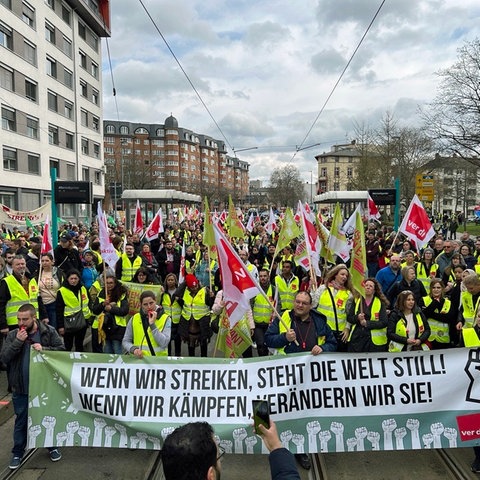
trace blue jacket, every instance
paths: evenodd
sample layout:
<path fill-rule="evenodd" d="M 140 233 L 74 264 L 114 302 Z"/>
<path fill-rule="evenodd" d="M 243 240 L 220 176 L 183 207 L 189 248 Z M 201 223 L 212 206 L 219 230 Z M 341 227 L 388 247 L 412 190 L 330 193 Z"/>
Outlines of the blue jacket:
<path fill-rule="evenodd" d="M 270 348 L 276 348 L 276 349 L 285 347 L 285 353 L 288 354 L 304 352 L 303 350 L 293 342 L 288 342 L 284 333 L 280 333 L 280 320 L 276 317 L 268 328 L 265 334 L 265 344 Z M 337 342 L 332 331 L 326 322 L 326 317 L 321 313 L 312 309 L 310 314 L 314 322 L 317 335 L 317 337 L 325 337 L 325 343 L 321 346 L 324 351 L 329 352 L 336 351 L 337 347 Z M 289 313 L 291 321 L 292 323 L 293 311 L 292 309 Z"/>
<path fill-rule="evenodd" d="M 388 299 L 390 289 L 395 283 L 400 281 L 402 278 L 400 268 L 395 274 L 393 270 L 388 265 L 378 271 L 375 278 L 379 282 L 383 292 Z"/>

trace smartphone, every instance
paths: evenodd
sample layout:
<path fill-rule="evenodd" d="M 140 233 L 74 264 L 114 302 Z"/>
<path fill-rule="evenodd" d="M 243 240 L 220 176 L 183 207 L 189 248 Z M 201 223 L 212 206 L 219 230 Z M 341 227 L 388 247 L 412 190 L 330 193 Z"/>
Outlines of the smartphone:
<path fill-rule="evenodd" d="M 268 401 L 264 400 L 253 400 L 252 402 L 254 423 L 254 429 L 257 434 L 262 434 L 258 427 L 261 423 L 265 428 L 270 429 L 270 407 Z"/>

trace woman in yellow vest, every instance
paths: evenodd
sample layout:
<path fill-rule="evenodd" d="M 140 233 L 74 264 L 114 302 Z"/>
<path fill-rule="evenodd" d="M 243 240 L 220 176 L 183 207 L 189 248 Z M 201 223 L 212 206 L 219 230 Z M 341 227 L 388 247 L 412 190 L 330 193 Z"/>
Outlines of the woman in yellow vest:
<path fill-rule="evenodd" d="M 428 286 L 430 281 L 437 276 L 438 269 L 438 265 L 434 262 L 434 250 L 431 248 L 426 248 L 423 252 L 420 262 L 416 263 L 415 267 L 416 277 L 424 286 L 428 292 Z"/>
<path fill-rule="evenodd" d="M 151 291 L 144 291 L 140 296 L 140 300 L 141 310 L 131 318 L 127 325 L 124 337 L 122 343 L 123 349 L 139 358 L 146 356 L 167 356 L 167 349 L 171 336 L 171 320 L 168 314 L 164 311 L 162 307 L 156 304 L 156 295 Z"/>
<path fill-rule="evenodd" d="M 161 296 L 160 303 L 164 310 L 170 317 L 172 322 L 171 331 L 171 340 L 173 340 L 175 351 L 175 356 L 181 356 L 181 339 L 178 333 L 178 326 L 180 321 L 181 311 L 181 307 L 176 296 L 178 285 L 177 276 L 173 273 L 166 274 L 164 285 L 164 291 Z M 171 341 L 168 346 L 168 354 L 171 355 Z"/>
<path fill-rule="evenodd" d="M 433 279 L 430 284 L 430 294 L 423 297 L 419 303 L 421 309 L 427 320 L 431 330 L 429 341 L 431 349 L 442 349 L 450 347 L 450 331 L 451 325 L 455 322 L 457 317 L 451 303 L 451 301 L 444 296 L 444 285 L 442 281 L 438 279 Z"/>
<path fill-rule="evenodd" d="M 105 353 L 122 355 L 122 341 L 125 333 L 129 309 L 127 289 L 112 275 L 106 275 L 105 287 L 100 290 L 92 306 L 92 312 L 98 316 L 98 334 L 103 344 L 103 352 Z"/>
<path fill-rule="evenodd" d="M 347 320 L 352 326 L 348 342 L 348 352 L 385 352 L 388 350 L 386 329 L 388 322 L 387 309 L 389 302 L 381 290 L 380 284 L 374 278 L 370 278 L 364 281 L 365 293 L 365 298 L 358 298 L 350 307 L 347 316 Z"/>
<path fill-rule="evenodd" d="M 347 342 L 350 332 L 350 324 L 347 324 L 347 312 L 353 299 L 353 288 L 350 273 L 345 264 L 341 264 L 334 267 L 325 275 L 324 284 L 312 293 L 313 303 L 313 307 L 326 316 L 328 324 L 337 339 L 337 351 L 342 352 L 347 352 Z"/>
<path fill-rule="evenodd" d="M 399 293 L 396 303 L 395 308 L 391 313 L 387 326 L 387 336 L 389 340 L 389 352 L 395 352 L 415 350 L 430 350 L 427 342 L 430 335 L 430 328 L 427 320 L 421 311 L 416 305 L 414 294 L 410 291 L 406 290 Z"/>
<path fill-rule="evenodd" d="M 84 352 L 84 340 L 87 329 L 87 325 L 82 329 L 74 333 L 68 332 L 64 329 L 65 321 L 65 316 L 72 315 L 82 310 L 86 321 L 92 316 L 89 306 L 89 299 L 87 289 L 80 283 L 81 273 L 77 270 L 73 269 L 66 273 L 65 279 L 63 284 L 57 292 L 56 307 L 57 327 L 59 334 L 63 336 L 66 351 L 71 351 L 72 347 L 75 346 L 74 351 L 79 352 Z"/>

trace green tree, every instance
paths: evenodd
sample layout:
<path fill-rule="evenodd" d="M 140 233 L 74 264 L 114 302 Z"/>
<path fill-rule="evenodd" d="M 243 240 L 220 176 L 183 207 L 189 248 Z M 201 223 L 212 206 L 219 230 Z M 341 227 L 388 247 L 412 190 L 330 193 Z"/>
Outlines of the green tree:
<path fill-rule="evenodd" d="M 269 199 L 271 202 L 279 207 L 281 206 L 285 207 L 289 206 L 293 208 L 297 205 L 298 200 L 304 198 L 304 188 L 303 183 L 300 178 L 300 171 L 293 165 L 289 164 L 284 167 L 275 169 L 271 174 L 269 188 Z"/>

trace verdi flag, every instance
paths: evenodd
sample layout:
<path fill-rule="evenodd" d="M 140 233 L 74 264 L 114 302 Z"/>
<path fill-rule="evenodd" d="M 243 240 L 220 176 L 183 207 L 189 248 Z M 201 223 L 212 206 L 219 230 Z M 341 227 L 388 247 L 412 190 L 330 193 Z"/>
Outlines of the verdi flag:
<path fill-rule="evenodd" d="M 137 201 L 134 222 L 133 232 L 140 235 L 143 234 L 144 227 L 143 224 L 143 220 L 140 206 L 140 202 L 138 198 Z"/>
<path fill-rule="evenodd" d="M 399 231 L 404 234 L 410 239 L 414 240 L 418 251 L 420 251 L 429 241 L 435 234 L 435 231 L 423 206 L 417 195 L 414 195 L 411 203 L 400 226 Z"/>
<path fill-rule="evenodd" d="M 250 233 L 253 231 L 254 225 L 254 214 L 255 213 L 251 212 L 246 226 L 246 230 Z"/>
<path fill-rule="evenodd" d="M 265 226 L 265 231 L 270 235 L 275 231 L 277 227 L 276 223 L 275 218 L 272 207 L 270 207 L 269 216 L 269 218 Z"/>
<path fill-rule="evenodd" d="M 368 220 L 379 220 L 381 217 L 380 213 L 377 206 L 372 198 L 369 193 L 367 202 L 368 204 Z"/>
<path fill-rule="evenodd" d="M 364 281 L 367 275 L 366 258 L 366 252 L 364 228 L 363 222 L 361 216 L 359 206 L 355 211 L 355 229 L 353 235 L 353 246 L 351 254 L 351 259 L 350 272 L 354 289 L 363 297 L 365 297 Z"/>
<path fill-rule="evenodd" d="M 335 208 L 328 244 L 328 248 L 332 254 L 339 256 L 343 261 L 347 261 L 349 257 L 349 249 L 346 237 L 342 229 L 342 222 L 343 224 L 342 215 L 340 209 L 338 201 Z"/>
<path fill-rule="evenodd" d="M 160 233 L 164 231 L 162 217 L 162 211 L 161 207 L 160 207 L 147 229 L 145 234 L 145 238 L 149 241 L 153 240 L 158 238 Z"/>
<path fill-rule="evenodd" d="M 243 238 L 244 236 L 244 228 L 238 217 L 230 194 L 229 197 L 229 209 L 227 218 L 226 223 L 230 237 Z"/>
<path fill-rule="evenodd" d="M 49 217 L 47 214 L 43 231 L 41 249 L 41 254 L 49 253 L 53 256 L 54 255 L 53 242 L 52 243 L 51 229 Z"/>

